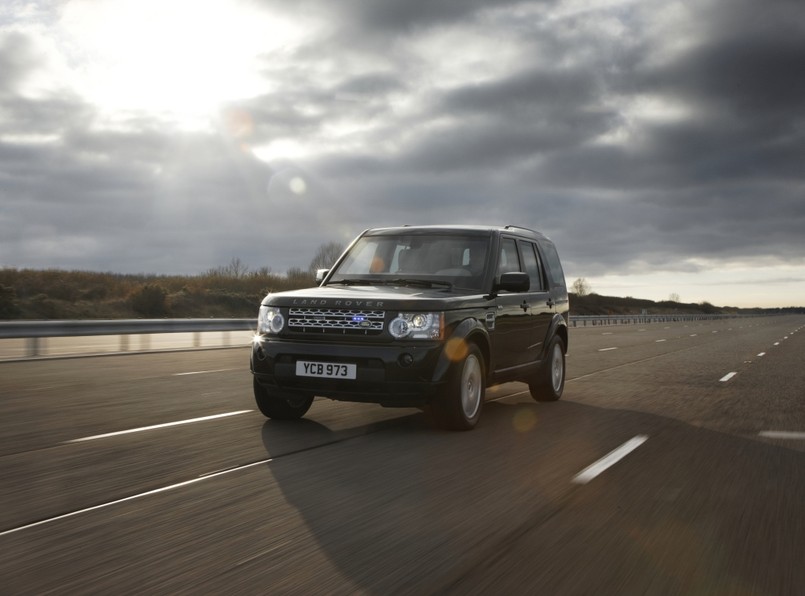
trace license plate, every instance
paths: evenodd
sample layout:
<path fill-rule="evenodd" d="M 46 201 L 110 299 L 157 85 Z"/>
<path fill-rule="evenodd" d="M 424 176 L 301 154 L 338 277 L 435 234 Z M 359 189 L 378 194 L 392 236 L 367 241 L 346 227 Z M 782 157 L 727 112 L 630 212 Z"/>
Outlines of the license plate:
<path fill-rule="evenodd" d="M 296 376 L 348 379 L 356 379 L 356 374 L 357 366 L 354 364 L 328 363 L 322 362 L 297 361 L 296 366 Z"/>

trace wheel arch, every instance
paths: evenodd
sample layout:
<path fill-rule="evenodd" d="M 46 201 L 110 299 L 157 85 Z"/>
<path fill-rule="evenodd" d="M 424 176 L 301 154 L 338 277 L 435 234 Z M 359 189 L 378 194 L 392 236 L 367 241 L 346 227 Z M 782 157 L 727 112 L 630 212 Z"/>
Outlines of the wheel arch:
<path fill-rule="evenodd" d="M 547 346 L 550 342 L 550 338 L 556 335 L 562 339 L 564 348 L 564 353 L 567 354 L 568 348 L 568 342 L 569 336 L 568 327 L 564 318 L 560 315 L 556 315 L 553 320 L 547 337 L 549 338 L 545 344 L 547 350 Z"/>
<path fill-rule="evenodd" d="M 490 367 L 491 347 L 488 333 L 484 324 L 476 318 L 469 318 L 462 321 L 456 328 L 449 338 L 446 338 L 445 347 L 440 356 L 433 375 L 433 381 L 440 381 L 446 379 L 451 366 L 456 361 L 450 355 L 447 347 L 451 341 L 458 340 L 477 345 L 484 360 L 484 375 L 488 380 L 490 372 Z"/>

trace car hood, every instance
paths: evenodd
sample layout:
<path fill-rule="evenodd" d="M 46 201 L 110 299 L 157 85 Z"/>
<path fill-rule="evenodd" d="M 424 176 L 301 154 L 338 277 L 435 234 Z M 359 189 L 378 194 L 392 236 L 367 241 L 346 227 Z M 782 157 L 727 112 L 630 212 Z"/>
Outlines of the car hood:
<path fill-rule="evenodd" d="M 459 290 L 452 290 L 442 287 L 424 288 L 405 286 L 368 285 L 366 286 L 324 286 L 270 294 L 263 299 L 262 304 L 283 307 L 358 308 L 384 309 L 395 308 L 408 308 L 440 310 L 447 308 L 460 308 L 471 305 L 478 306 L 480 302 L 486 302 L 481 295 Z"/>

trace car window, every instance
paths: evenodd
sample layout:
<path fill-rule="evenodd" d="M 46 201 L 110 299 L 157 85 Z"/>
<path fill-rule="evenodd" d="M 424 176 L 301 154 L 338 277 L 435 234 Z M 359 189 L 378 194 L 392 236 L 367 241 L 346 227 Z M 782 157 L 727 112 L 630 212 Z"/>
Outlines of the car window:
<path fill-rule="evenodd" d="M 565 287 L 565 279 L 557 251 L 553 243 L 546 241 L 541 244 L 541 246 L 550 276 L 555 285 Z"/>
<path fill-rule="evenodd" d="M 521 271 L 515 240 L 510 238 L 503 238 L 501 242 L 498 265 L 498 275 L 509 272 L 514 272 Z"/>
<path fill-rule="evenodd" d="M 525 270 L 528 274 L 530 279 L 530 291 L 544 291 L 543 278 L 541 268 L 534 243 L 523 241 L 518 241 Z"/>
<path fill-rule="evenodd" d="M 382 281 L 383 277 L 446 281 L 459 288 L 481 290 L 487 260 L 489 237 L 479 235 L 446 234 L 385 234 L 374 236 L 362 237 L 350 248 L 342 263 L 335 268 L 329 280 L 335 283 L 345 279 L 366 277 Z"/>

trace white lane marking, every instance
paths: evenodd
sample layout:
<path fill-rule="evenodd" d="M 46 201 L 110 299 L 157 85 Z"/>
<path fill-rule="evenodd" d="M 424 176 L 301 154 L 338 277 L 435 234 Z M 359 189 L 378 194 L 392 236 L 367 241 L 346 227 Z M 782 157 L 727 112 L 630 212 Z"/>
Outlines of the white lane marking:
<path fill-rule="evenodd" d="M 730 372 L 720 379 L 720 382 L 726 382 L 733 378 L 733 377 L 737 375 L 737 372 Z"/>
<path fill-rule="evenodd" d="M 768 438 L 781 439 L 786 439 L 805 440 L 805 432 L 779 431 L 763 431 L 759 433 L 759 437 L 760 436 Z"/>
<path fill-rule="evenodd" d="M 646 435 L 639 435 L 634 437 L 599 460 L 586 468 L 576 475 L 572 480 L 573 483 L 580 484 L 586 484 L 623 458 L 645 442 L 649 437 Z"/>
<path fill-rule="evenodd" d="M 200 374 L 204 374 L 222 372 L 228 371 L 239 370 L 234 368 L 230 368 L 226 369 L 222 369 L 208 370 L 197 371 L 178 373 L 174 373 L 173 376 L 183 376 Z"/>
<path fill-rule="evenodd" d="M 777 346 L 781 345 L 780 344 L 780 342 L 776 342 L 772 345 Z"/>
<path fill-rule="evenodd" d="M 604 348 L 597 350 L 600 352 L 615 350 L 619 349 L 616 347 L 607 347 L 609 348 Z"/>
<path fill-rule="evenodd" d="M 698 335 L 694 333 L 695 334 L 691 334 L 690 337 L 695 337 Z"/>
<path fill-rule="evenodd" d="M 610 332 L 606 332 L 602 333 L 602 335 L 611 335 L 614 333 Z"/>
<path fill-rule="evenodd" d="M 156 494 L 162 493 L 236 471 L 272 462 L 273 458 L 263 460 L 243 465 L 213 474 L 207 475 L 126 497 L 98 505 L 74 511 L 14 528 L 0 532 L 0 536 L 3 536 L 63 519 L 65 519 L 85 513 L 98 510 L 129 501 Z"/>
<path fill-rule="evenodd" d="M 763 352 L 762 352 L 757 354 L 758 357 L 762 357 L 767 353 Z"/>
<path fill-rule="evenodd" d="M 146 431 L 151 430 L 199 422 L 233 416 L 251 412 L 254 410 L 243 410 L 238 411 L 185 420 L 137 428 L 114 432 L 80 438 L 67 441 L 67 443 L 71 443 L 80 442 L 104 438 L 120 435 Z"/>
<path fill-rule="evenodd" d="M 666 339 L 659 339 L 654 341 L 656 342 L 654 343 L 661 343 L 667 341 Z"/>

